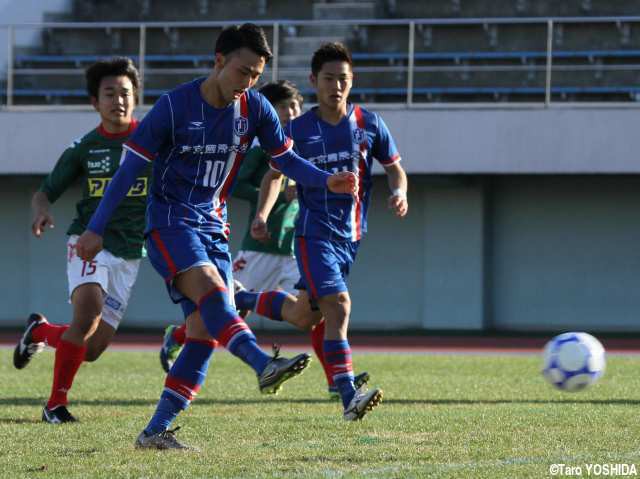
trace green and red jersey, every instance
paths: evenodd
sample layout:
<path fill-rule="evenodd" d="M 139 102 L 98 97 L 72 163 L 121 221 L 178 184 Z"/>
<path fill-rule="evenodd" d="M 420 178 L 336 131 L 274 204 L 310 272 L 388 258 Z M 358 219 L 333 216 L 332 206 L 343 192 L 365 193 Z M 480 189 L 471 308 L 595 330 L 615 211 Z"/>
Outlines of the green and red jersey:
<path fill-rule="evenodd" d="M 138 125 L 134 120 L 128 130 L 119 134 L 110 134 L 101 125 L 73 143 L 62 153 L 51 173 L 45 179 L 38 190 L 45 193 L 50 203 L 54 203 L 69 187 L 79 181 L 82 186 L 82 199 L 76 203 L 76 216 L 67 231 L 67 235 L 79 235 L 84 232 L 108 185 L 119 167 L 123 144 Z M 104 234 L 104 248 L 116 256 L 126 259 L 136 259 L 144 256 L 144 234 L 146 203 L 151 169 L 149 166 L 131 188 L 126 197 L 118 207 L 108 224 Z"/>

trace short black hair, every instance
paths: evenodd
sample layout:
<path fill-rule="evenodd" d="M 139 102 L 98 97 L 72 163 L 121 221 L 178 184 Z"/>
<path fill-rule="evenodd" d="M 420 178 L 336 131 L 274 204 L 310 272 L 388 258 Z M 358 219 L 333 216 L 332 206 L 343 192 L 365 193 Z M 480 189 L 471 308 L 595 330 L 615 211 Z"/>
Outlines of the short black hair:
<path fill-rule="evenodd" d="M 138 102 L 138 93 L 140 81 L 138 71 L 130 58 L 126 57 L 115 57 L 98 61 L 87 68 L 85 73 L 86 85 L 89 96 L 98 98 L 100 85 L 103 78 L 111 76 L 125 76 L 129 78 L 133 86 L 136 103 Z"/>
<path fill-rule="evenodd" d="M 225 28 L 220 34 L 217 39 L 215 47 L 215 53 L 226 55 L 236 50 L 243 48 L 248 48 L 258 55 L 265 58 L 266 63 L 272 58 L 272 53 L 267 40 L 264 30 L 260 27 L 252 23 L 246 23 L 240 26 L 235 25 Z"/>
<path fill-rule="evenodd" d="M 263 86 L 259 89 L 260 93 L 264 95 L 271 104 L 274 105 L 283 101 L 288 101 L 297 100 L 300 106 L 302 106 L 304 100 L 295 84 L 287 80 L 280 80 L 280 81 L 268 83 Z"/>
<path fill-rule="evenodd" d="M 324 43 L 319 49 L 314 52 L 311 63 L 312 74 L 316 76 L 324 64 L 333 61 L 343 61 L 348 63 L 353 68 L 353 63 L 349 49 L 343 44 L 339 42 Z"/>

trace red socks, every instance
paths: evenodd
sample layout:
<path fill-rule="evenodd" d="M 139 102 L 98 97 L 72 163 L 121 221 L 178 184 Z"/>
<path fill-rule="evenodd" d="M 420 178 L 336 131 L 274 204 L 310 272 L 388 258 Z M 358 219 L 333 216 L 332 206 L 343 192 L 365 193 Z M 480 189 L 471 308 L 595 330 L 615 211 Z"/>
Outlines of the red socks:
<path fill-rule="evenodd" d="M 69 328 L 69 325 L 57 325 L 46 322 L 33 329 L 32 336 L 33 341 L 37 343 L 44 342 L 50 347 L 57 348 L 62 334 Z"/>
<path fill-rule="evenodd" d="M 325 321 L 323 320 L 315 326 L 311 333 L 312 346 L 317 357 L 323 368 L 329 388 L 334 386 L 333 374 L 329 366 L 325 360 L 324 350 L 323 346 L 325 330 Z"/>
<path fill-rule="evenodd" d="M 181 344 L 179 345 L 184 345 L 186 340 L 186 323 L 184 323 L 173 330 L 172 336 L 176 343 Z"/>
<path fill-rule="evenodd" d="M 78 346 L 70 342 L 59 339 L 57 347 L 55 357 L 52 390 L 50 398 L 47 404 L 48 409 L 52 409 L 61 405 L 68 405 L 67 394 L 72 385 L 75 376 L 84 359 L 87 348 L 84 346 Z"/>

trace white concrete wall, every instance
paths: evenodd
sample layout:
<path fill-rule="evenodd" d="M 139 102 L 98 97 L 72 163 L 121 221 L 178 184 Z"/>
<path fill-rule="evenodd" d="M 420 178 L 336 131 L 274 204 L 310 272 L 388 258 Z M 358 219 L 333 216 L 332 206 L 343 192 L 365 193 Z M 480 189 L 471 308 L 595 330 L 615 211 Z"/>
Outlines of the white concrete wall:
<path fill-rule="evenodd" d="M 581 107 L 574 109 L 546 109 L 462 110 L 386 110 L 381 112 L 395 139 L 404 161 L 405 168 L 411 173 L 427 174 L 462 173 L 640 173 L 640 163 L 636 158 L 640 145 L 640 136 L 636 132 L 640 109 L 590 108 Z M 5 112 L 0 112 L 0 174 L 36 174 L 49 172 L 53 162 L 70 141 L 86 132 L 88 128 L 98 123 L 94 112 Z"/>

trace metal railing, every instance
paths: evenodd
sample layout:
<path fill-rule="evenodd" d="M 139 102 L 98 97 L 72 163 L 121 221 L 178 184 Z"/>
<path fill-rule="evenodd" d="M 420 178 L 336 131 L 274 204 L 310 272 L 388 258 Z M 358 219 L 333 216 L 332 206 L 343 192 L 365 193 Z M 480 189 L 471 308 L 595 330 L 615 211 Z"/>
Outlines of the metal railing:
<path fill-rule="evenodd" d="M 564 104 L 571 95 L 591 94 L 597 98 L 609 93 L 627 106 L 637 106 L 640 95 L 640 81 L 636 82 L 635 72 L 640 71 L 640 43 L 634 49 L 627 25 L 640 23 L 640 17 L 489 18 L 461 19 L 369 20 L 333 20 L 329 23 L 314 21 L 256 21 L 268 32 L 274 57 L 263 77 L 272 80 L 295 77 L 304 78 L 309 72 L 308 62 L 314 50 L 290 53 L 292 39 L 316 38 L 312 34 L 299 34 L 306 29 L 323 28 L 327 37 L 344 36 L 345 29 L 366 36 L 355 40 L 367 52 L 360 52 L 353 46 L 356 78 L 353 94 L 377 103 L 382 97 L 386 103 L 408 107 L 440 106 L 450 97 L 474 98 L 490 97 L 484 103 L 493 106 L 504 100 L 540 107 Z M 78 23 L 0 24 L 0 38 L 6 38 L 6 75 L 2 108 L 13 109 L 52 107 L 19 102 L 19 97 L 35 97 L 38 89 L 18 87 L 20 78 L 37 79 L 69 76 L 81 80 L 87 59 L 114 54 L 132 54 L 140 70 L 142 103 L 172 86 L 152 87 L 152 81 L 172 76 L 201 75 L 210 71 L 205 57 L 213 58 L 213 38 L 203 39 L 210 52 L 197 54 L 171 47 L 171 53 L 160 54 L 151 52 L 149 35 L 154 32 L 185 32 L 195 29 L 218 30 L 236 22 L 114 22 L 110 23 Z M 111 35 L 115 32 L 137 32 L 137 47 L 135 52 L 114 48 L 107 54 L 64 55 L 71 60 L 77 58 L 77 66 L 54 68 L 45 56 L 43 68 L 24 68 L 22 58 L 39 58 L 19 54 L 16 44 L 16 34 L 29 29 L 43 32 L 93 30 Z M 612 29 L 619 32 L 619 48 L 611 48 L 611 42 L 598 43 L 598 35 L 589 36 L 593 41 L 578 51 L 557 49 L 565 29 L 579 27 L 583 33 L 593 28 Z M 433 45 L 434 28 L 446 37 L 448 29 L 484 32 L 489 40 L 486 46 L 460 44 L 455 51 L 444 52 Z M 505 41 L 502 45 L 504 51 L 500 52 L 495 41 L 501 29 L 531 30 L 540 36 L 531 51 Z M 390 40 L 399 44 L 393 51 L 377 51 L 370 31 L 395 29 Z M 587 85 L 564 85 L 555 75 L 592 72 L 599 80 Z M 199 63 L 186 67 L 153 67 L 154 59 L 163 57 L 173 64 L 172 58 L 188 57 Z M 513 85 L 502 85 L 497 80 L 508 74 L 524 76 Z M 608 82 L 601 77 L 626 72 L 630 78 Z M 473 75 L 482 76 L 488 84 L 465 80 Z M 81 95 L 81 88 L 66 92 L 68 97 Z M 358 88 L 361 77 L 368 79 L 367 86 Z M 305 58 L 303 62 L 288 64 L 292 58 Z M 53 105 L 54 108 L 75 108 L 71 105 Z M 524 101 L 513 100 L 518 95 L 524 96 Z M 434 80 L 440 74 L 444 80 Z M 492 77 L 497 85 L 490 85 Z"/>

